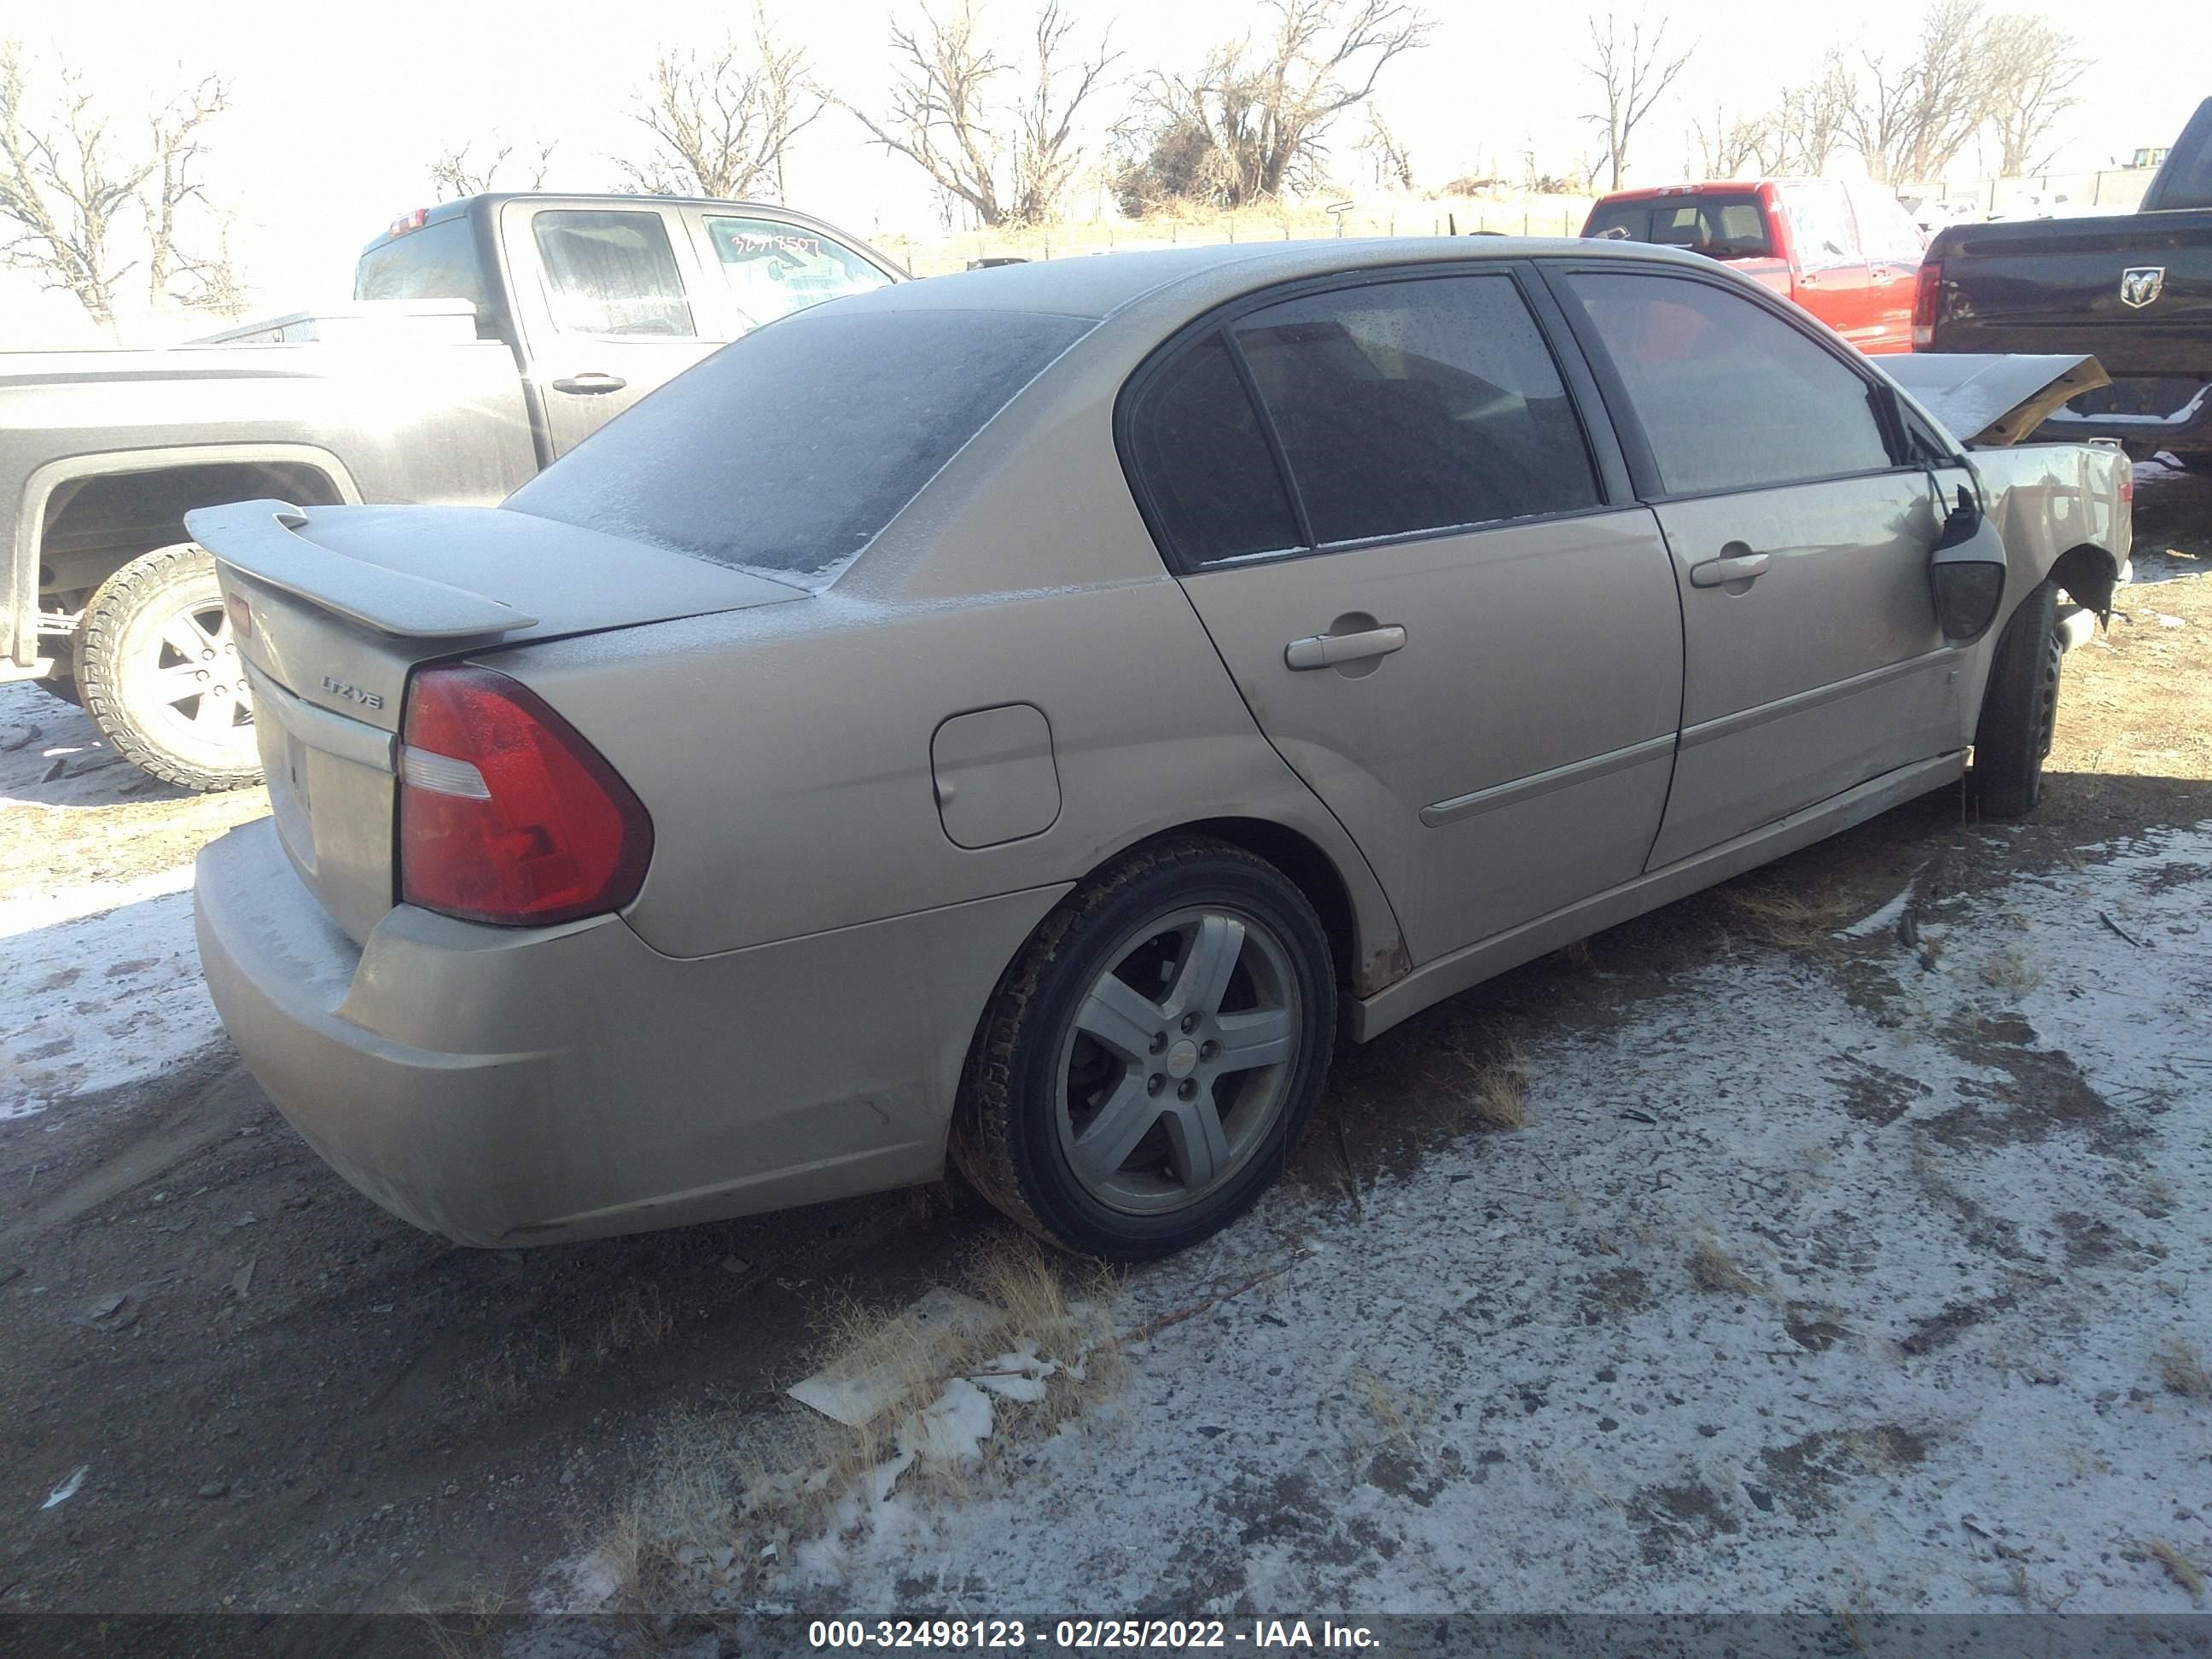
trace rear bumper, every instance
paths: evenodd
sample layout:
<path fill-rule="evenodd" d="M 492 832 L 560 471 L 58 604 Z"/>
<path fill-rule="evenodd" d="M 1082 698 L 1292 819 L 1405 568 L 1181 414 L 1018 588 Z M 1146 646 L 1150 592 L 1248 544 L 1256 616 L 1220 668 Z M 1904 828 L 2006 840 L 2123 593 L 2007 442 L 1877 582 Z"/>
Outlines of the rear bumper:
<path fill-rule="evenodd" d="M 967 1042 L 1000 972 L 1063 889 L 1037 890 L 704 958 L 672 959 L 652 950 L 618 917 L 532 931 L 486 927 L 398 906 L 357 946 L 331 923 L 264 820 L 222 836 L 201 852 L 195 908 L 202 964 L 219 1012 L 247 1065 L 289 1122 L 348 1181 L 404 1219 L 466 1244 L 507 1245 L 592 1237 L 820 1201 L 935 1178 Z"/>

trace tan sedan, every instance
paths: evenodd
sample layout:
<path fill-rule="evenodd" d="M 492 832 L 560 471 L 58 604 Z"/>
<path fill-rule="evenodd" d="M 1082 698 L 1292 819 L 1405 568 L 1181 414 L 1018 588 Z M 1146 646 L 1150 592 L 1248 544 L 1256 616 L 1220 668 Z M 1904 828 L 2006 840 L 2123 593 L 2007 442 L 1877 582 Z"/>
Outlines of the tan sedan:
<path fill-rule="evenodd" d="M 1317 1101 L 1337 1033 L 1363 1040 L 1477 981 L 1966 777 L 1987 812 L 2034 805 L 2064 643 L 2110 601 L 2128 552 L 2127 465 L 2107 450 L 1966 447 L 1932 413 L 1954 383 L 2015 360 L 1930 359 L 1917 399 L 1788 303 L 1707 262 L 1650 247 L 1485 239 L 1182 250 L 987 270 L 837 301 L 762 328 L 643 401 L 495 509 L 237 506 L 197 514 L 252 687 L 274 814 L 210 846 L 198 872 L 200 951 L 219 1011 L 273 1101 L 342 1174 L 402 1217 L 475 1244 L 564 1240 L 763 1210 L 938 1178 L 948 1160 L 1020 1222 L 1078 1249 L 1139 1258 L 1203 1237 L 1255 1200 Z"/>

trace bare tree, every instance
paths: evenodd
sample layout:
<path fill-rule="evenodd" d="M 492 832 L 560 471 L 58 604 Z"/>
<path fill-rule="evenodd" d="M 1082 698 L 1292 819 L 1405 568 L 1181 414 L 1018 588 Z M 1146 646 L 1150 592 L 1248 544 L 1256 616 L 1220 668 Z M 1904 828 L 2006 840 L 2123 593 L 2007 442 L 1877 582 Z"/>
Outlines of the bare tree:
<path fill-rule="evenodd" d="M 1276 19 L 1272 35 L 1255 47 L 1249 39 L 1218 46 L 1192 75 L 1155 74 L 1144 89 L 1129 134 L 1139 155 L 1117 186 L 1126 206 L 1141 207 L 1167 198 L 1206 199 L 1228 208 L 1275 198 L 1316 178 L 1327 156 L 1326 135 L 1337 117 L 1371 99 L 1382 72 L 1394 58 L 1427 44 L 1434 21 L 1411 0 L 1267 0 Z"/>
<path fill-rule="evenodd" d="M 430 165 L 429 173 L 440 201 L 483 193 L 502 186 L 501 175 L 511 159 L 516 161 L 518 179 L 505 187 L 534 191 L 543 189 L 557 141 L 538 144 L 528 155 L 518 155 L 516 145 L 494 139 L 498 146 L 488 161 L 477 161 L 475 141 L 467 141 L 444 150 Z"/>
<path fill-rule="evenodd" d="M 1876 181 L 1893 184 L 1933 181 L 1974 136 L 1989 112 L 1989 76 L 1984 56 L 1984 33 L 1980 0 L 1936 0 L 1923 20 L 1921 33 L 1911 56 L 1899 62 L 1879 54 L 1864 54 L 1865 76 L 1849 117 L 1846 136 Z"/>
<path fill-rule="evenodd" d="M 1379 110 L 1370 109 L 1368 131 L 1355 148 L 1371 157 L 1376 183 L 1383 186 L 1412 191 L 1415 185 L 1409 153 L 1389 126 Z"/>
<path fill-rule="evenodd" d="M 1785 88 L 1773 118 L 1772 166 L 1779 172 L 1815 176 L 1824 172 L 1836 150 L 1842 147 L 1856 94 L 1855 81 L 1839 50 L 1830 49 L 1818 74 L 1801 85 Z"/>
<path fill-rule="evenodd" d="M 1613 15 L 1607 13 L 1601 28 L 1595 15 L 1589 18 L 1593 54 L 1584 68 L 1601 86 L 1605 111 L 1583 118 L 1603 129 L 1605 145 L 1599 165 L 1608 171 L 1611 189 L 1620 188 L 1633 133 L 1687 65 L 1692 52 L 1686 51 L 1670 61 L 1664 55 L 1666 31 L 1671 21 L 1662 15 L 1646 42 L 1642 20 L 1632 20 L 1626 42 L 1621 40 Z"/>
<path fill-rule="evenodd" d="M 2049 165 L 2052 152 L 2045 140 L 2060 117 L 2080 101 L 2072 93 L 2088 65 L 2074 54 L 2074 40 L 2036 17 L 2013 14 L 1991 20 L 1982 46 L 1990 121 L 1998 142 L 2001 173 L 2015 177 L 2039 171 Z"/>
<path fill-rule="evenodd" d="M 204 283 L 212 266 L 181 251 L 179 220 L 188 204 L 207 204 L 198 167 L 205 155 L 203 130 L 227 106 L 228 88 L 218 77 L 209 76 L 161 106 L 149 119 L 147 143 L 139 148 L 117 138 L 92 91 L 65 65 L 58 71 L 53 95 L 42 102 L 33 99 L 21 46 L 0 40 L 0 264 L 30 272 L 47 289 L 70 292 L 96 324 L 112 328 L 120 283 L 140 263 L 120 251 L 135 230 L 144 240 L 149 297 L 157 304 L 185 297 L 172 288 L 180 276 Z"/>
<path fill-rule="evenodd" d="M 222 254 L 204 259 L 181 250 L 178 238 L 179 213 L 192 203 L 207 204 L 199 170 L 207 152 L 202 136 L 204 125 L 228 108 L 228 88 L 222 79 L 210 74 L 152 115 L 150 137 L 153 162 L 137 203 L 143 214 L 149 247 L 147 289 L 149 302 L 157 308 L 185 297 L 173 289 L 173 280 L 180 276 L 203 285 L 217 258 L 228 267 L 228 232 L 224 230 Z M 235 276 L 225 269 L 224 284 L 235 287 Z"/>
<path fill-rule="evenodd" d="M 1778 170 L 1771 159 L 1777 142 L 1778 118 L 1775 114 L 1748 117 L 1733 115 L 1717 104 L 1709 126 L 1705 118 L 1692 118 L 1692 133 L 1698 145 L 1702 177 L 1708 180 L 1736 179 L 1748 174 L 1763 174 Z"/>
<path fill-rule="evenodd" d="M 1083 150 L 1074 139 L 1076 118 L 1118 57 L 1101 41 L 1093 53 L 1079 52 L 1071 40 L 1074 25 L 1056 0 L 1048 0 L 1036 17 L 1027 95 L 1012 107 L 996 99 L 996 84 L 1019 68 L 988 40 L 975 0 L 961 0 L 957 9 L 940 16 L 922 4 L 911 27 L 893 23 L 890 38 L 898 76 L 881 118 L 849 103 L 845 106 L 886 150 L 913 161 L 950 198 L 966 204 L 981 224 L 1036 223 L 1049 217 L 1079 166 Z"/>
<path fill-rule="evenodd" d="M 1108 51 L 1103 35 L 1095 54 L 1067 65 L 1068 36 L 1074 25 L 1062 12 L 1058 0 L 1049 0 L 1036 18 L 1034 69 L 1030 94 L 1022 108 L 1014 154 L 1012 217 L 1030 225 L 1050 217 L 1079 167 L 1084 151 L 1073 140 L 1073 125 L 1079 111 L 1097 89 L 1119 53 Z"/>
<path fill-rule="evenodd" d="M 786 155 L 793 138 L 819 118 L 828 100 L 812 84 L 803 48 L 785 46 L 775 38 L 763 8 L 757 7 L 750 39 L 730 36 L 707 50 L 671 47 L 662 52 L 635 100 L 632 118 L 651 135 L 653 152 L 641 163 L 617 162 L 626 184 L 647 193 L 731 198 L 783 194 Z"/>
<path fill-rule="evenodd" d="M 152 168 L 150 163 L 112 161 L 105 122 L 94 112 L 90 96 L 72 73 L 63 70 L 55 113 L 45 119 L 27 106 L 27 85 L 21 47 L 0 41 L 0 219 L 6 220 L 8 240 L 0 248 L 0 262 L 36 276 L 46 289 L 70 291 L 97 325 L 112 327 L 116 288 L 134 262 L 118 262 L 110 246 L 119 221 Z"/>

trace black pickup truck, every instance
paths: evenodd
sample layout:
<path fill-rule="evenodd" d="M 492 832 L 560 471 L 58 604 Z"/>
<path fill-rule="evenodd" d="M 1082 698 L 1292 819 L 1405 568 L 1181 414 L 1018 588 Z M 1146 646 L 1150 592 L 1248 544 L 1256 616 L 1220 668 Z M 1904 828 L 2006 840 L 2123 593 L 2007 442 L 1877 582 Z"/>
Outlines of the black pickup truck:
<path fill-rule="evenodd" d="M 1960 353 L 2094 353 L 2112 383 L 2077 395 L 2046 421 L 2038 434 L 2044 439 L 2116 441 L 2136 459 L 2165 451 L 2191 470 L 2212 471 L 2212 99 L 2206 99 L 2185 126 L 2134 215 L 1953 225 L 1935 236 L 1921 268 L 1914 322 L 1914 350 Z"/>

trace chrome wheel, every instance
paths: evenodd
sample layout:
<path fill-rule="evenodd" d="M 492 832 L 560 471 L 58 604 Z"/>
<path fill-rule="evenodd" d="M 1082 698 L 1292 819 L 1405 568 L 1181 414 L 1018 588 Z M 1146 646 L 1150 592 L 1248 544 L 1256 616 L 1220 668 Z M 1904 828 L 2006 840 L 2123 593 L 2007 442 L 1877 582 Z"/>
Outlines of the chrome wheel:
<path fill-rule="evenodd" d="M 1060 1049 L 1055 1115 L 1061 1148 L 1079 1183 L 1097 1201 L 1126 1213 L 1156 1214 L 1194 1205 L 1222 1187 L 1244 1166 L 1276 1123 L 1287 1101 L 1304 1020 L 1299 986 L 1285 945 L 1264 922 L 1247 913 L 1210 905 L 1176 910 L 1124 937 L 1079 1006 Z"/>
<path fill-rule="evenodd" d="M 167 748 L 205 763 L 221 764 L 253 757 L 256 744 L 250 694 L 228 615 L 218 591 L 193 594 L 172 605 L 152 608 L 129 626 L 121 654 L 121 695 L 143 728 Z"/>

